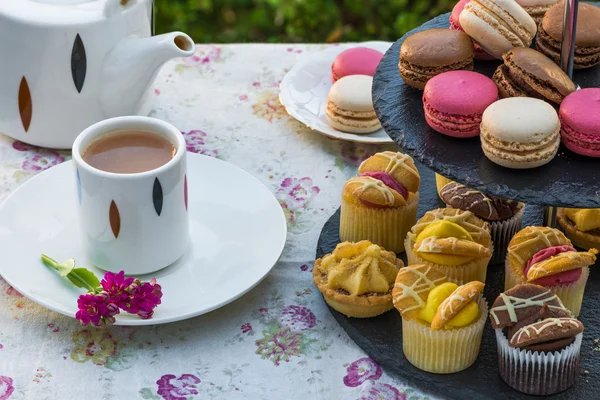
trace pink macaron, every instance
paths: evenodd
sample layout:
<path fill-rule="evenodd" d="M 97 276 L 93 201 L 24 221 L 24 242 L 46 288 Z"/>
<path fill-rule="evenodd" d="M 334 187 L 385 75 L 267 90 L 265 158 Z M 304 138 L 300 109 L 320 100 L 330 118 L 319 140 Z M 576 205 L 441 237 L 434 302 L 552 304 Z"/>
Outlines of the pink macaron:
<path fill-rule="evenodd" d="M 454 137 L 463 138 L 478 136 L 483 113 L 487 107 L 498 100 L 498 89 L 494 82 L 484 75 L 470 71 L 459 70 L 442 73 L 429 80 L 425 86 L 423 98 L 425 118 L 430 127 L 440 133 Z"/>
<path fill-rule="evenodd" d="M 459 31 L 464 32 L 460 24 L 459 17 L 464 8 L 471 0 L 462 0 L 457 3 L 453 9 L 449 19 L 450 21 L 450 29 Z M 473 40 L 475 51 L 475 58 L 481 60 L 495 60 L 495 57 L 486 52 L 482 47 Z"/>
<path fill-rule="evenodd" d="M 336 57 L 332 65 L 332 69 L 331 76 L 334 83 L 343 77 L 350 75 L 364 75 L 373 76 L 377 67 L 384 54 L 376 50 L 364 47 L 356 47 L 345 50 Z"/>
<path fill-rule="evenodd" d="M 561 132 L 562 140 L 566 147 L 572 151 L 581 155 L 592 157 L 600 157 L 600 88 L 589 88 L 577 91 L 570 94 L 561 103 L 559 115 L 561 123 Z"/>

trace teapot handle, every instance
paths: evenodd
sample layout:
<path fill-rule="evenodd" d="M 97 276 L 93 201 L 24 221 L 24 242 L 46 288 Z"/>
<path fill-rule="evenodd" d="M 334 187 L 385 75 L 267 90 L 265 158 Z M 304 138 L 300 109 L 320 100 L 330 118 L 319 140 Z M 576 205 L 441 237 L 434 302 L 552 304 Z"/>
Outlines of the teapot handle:
<path fill-rule="evenodd" d="M 105 5 L 103 11 L 104 16 L 108 18 L 116 14 L 121 12 L 131 5 L 135 4 L 138 0 L 106 0 Z"/>

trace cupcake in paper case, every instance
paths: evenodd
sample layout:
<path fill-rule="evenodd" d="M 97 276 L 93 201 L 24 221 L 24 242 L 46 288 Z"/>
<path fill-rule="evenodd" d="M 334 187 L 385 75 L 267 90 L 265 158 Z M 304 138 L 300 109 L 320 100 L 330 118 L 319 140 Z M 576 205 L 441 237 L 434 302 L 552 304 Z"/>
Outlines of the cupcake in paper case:
<path fill-rule="evenodd" d="M 488 223 L 475 216 L 472 212 L 449 208 L 428 211 L 416 224 L 407 235 L 405 242 L 408 265 L 417 264 L 423 264 L 431 266 L 452 280 L 460 284 L 472 281 L 486 282 L 487 267 L 493 253 L 493 247 Z"/>
<path fill-rule="evenodd" d="M 579 374 L 580 352 L 582 338 L 583 324 L 572 316 L 571 312 L 565 308 L 558 296 L 543 286 L 528 284 L 520 284 L 501 294 L 495 301 L 490 311 L 490 316 L 497 340 L 500 376 L 510 387 L 527 394 L 549 396 L 566 390 L 574 384 Z"/>
<path fill-rule="evenodd" d="M 469 211 L 489 224 L 494 248 L 494 252 L 491 261 L 492 264 L 503 263 L 506 257 L 507 248 L 512 237 L 521 229 L 524 209 L 524 204 L 517 201 L 509 200 L 487 195 L 479 191 L 471 189 L 459 183 L 451 182 L 443 187 L 440 193 L 441 199 L 445 202 L 448 207 Z"/>
<path fill-rule="evenodd" d="M 392 289 L 397 272 L 404 264 L 393 252 L 387 251 L 377 245 L 365 240 L 357 243 L 346 242 L 338 244 L 333 252 L 315 261 L 313 272 L 313 278 L 316 286 L 323 295 L 327 304 L 339 312 L 349 317 L 361 318 L 374 317 L 392 309 Z"/>
<path fill-rule="evenodd" d="M 545 287 L 558 296 L 567 309 L 571 311 L 576 318 L 580 313 L 583 296 L 589 273 L 589 267 L 595 263 L 597 250 L 592 248 L 587 252 L 578 252 L 561 231 L 548 227 L 526 227 L 516 234 L 509 244 L 505 270 L 505 291 L 519 284 L 528 283 L 535 284 Z"/>
<path fill-rule="evenodd" d="M 581 209 L 559 208 L 557 214 L 559 224 L 566 233 L 567 236 L 572 242 L 576 246 L 583 249 L 600 248 L 600 209 Z"/>
<path fill-rule="evenodd" d="M 458 372 L 467 368 L 473 364 L 478 357 L 483 330 L 487 317 L 487 304 L 481 293 L 484 286 L 483 282 L 473 281 L 460 286 L 447 280 L 446 276 L 431 266 L 425 265 L 413 265 L 399 270 L 392 293 L 395 308 L 402 314 L 402 338 L 404 355 L 411 364 L 420 369 L 431 373 L 446 374 Z"/>
<path fill-rule="evenodd" d="M 416 221 L 419 194 L 420 176 L 412 158 L 405 154 L 386 151 L 372 156 L 363 162 L 358 169 L 359 175 L 347 181 L 342 194 L 340 225 L 340 240 L 345 241 L 353 241 L 368 240 L 381 246 L 387 250 L 399 253 L 404 251 L 404 239 L 407 233 Z"/>

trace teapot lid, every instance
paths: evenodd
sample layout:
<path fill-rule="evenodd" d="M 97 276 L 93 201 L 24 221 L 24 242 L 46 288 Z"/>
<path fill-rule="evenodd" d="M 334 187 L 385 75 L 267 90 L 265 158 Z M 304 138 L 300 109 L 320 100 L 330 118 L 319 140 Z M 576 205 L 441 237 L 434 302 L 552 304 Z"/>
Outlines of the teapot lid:
<path fill-rule="evenodd" d="M 87 23 L 104 19 L 137 3 L 148 1 L 146 0 L 0 0 L 0 17 L 5 16 L 25 22 L 34 22 L 46 24 L 72 24 Z"/>

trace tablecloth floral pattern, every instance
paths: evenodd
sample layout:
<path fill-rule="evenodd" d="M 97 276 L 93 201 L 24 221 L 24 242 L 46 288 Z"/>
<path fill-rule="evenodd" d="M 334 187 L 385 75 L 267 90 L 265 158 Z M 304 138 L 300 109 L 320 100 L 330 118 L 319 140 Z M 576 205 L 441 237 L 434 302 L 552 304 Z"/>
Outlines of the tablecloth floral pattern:
<path fill-rule="evenodd" d="M 281 260 L 261 284 L 241 299 L 217 311 L 186 321 L 157 326 L 98 329 L 80 326 L 78 321 L 46 310 L 25 298 L 0 278 L 0 400 L 35 399 L 137 399 L 160 400 L 213 399 L 422 399 L 424 394 L 406 386 L 395 377 L 391 377 L 353 343 L 333 319 L 312 282 L 312 264 L 321 227 L 339 205 L 342 185 L 354 173 L 359 162 L 385 147 L 330 140 L 308 129 L 287 115 L 278 98 L 279 84 L 285 73 L 301 58 L 323 49 L 326 45 L 199 45 L 194 57 L 168 62 L 161 71 L 154 85 L 155 106 L 151 115 L 173 123 L 186 138 L 188 151 L 223 159 L 248 171 L 268 186 L 279 200 L 288 221 L 288 241 Z M 0 135 L 0 201 L 30 177 L 70 158 L 69 152 L 40 149 Z"/>

